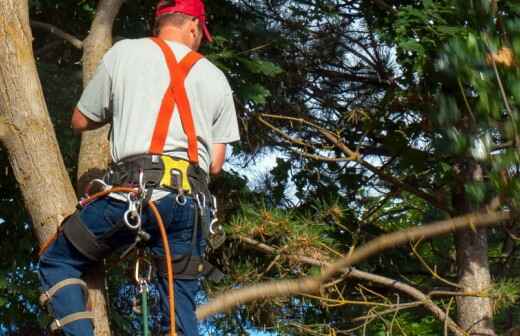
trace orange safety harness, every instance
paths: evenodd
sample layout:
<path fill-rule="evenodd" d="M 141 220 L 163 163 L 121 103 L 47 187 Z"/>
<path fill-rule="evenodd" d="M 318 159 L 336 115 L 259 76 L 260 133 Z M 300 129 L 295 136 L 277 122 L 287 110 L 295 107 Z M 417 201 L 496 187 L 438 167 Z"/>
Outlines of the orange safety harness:
<path fill-rule="evenodd" d="M 197 139 L 190 104 L 187 95 L 184 82 L 189 72 L 195 63 L 204 57 L 195 51 L 191 51 L 178 63 L 170 47 L 161 38 L 151 38 L 161 49 L 164 55 L 170 75 L 170 83 L 163 97 L 162 102 L 156 122 L 149 150 L 150 154 L 162 154 L 168 133 L 169 128 L 175 105 L 178 109 L 182 126 L 185 133 L 188 139 L 188 158 L 191 163 L 198 164 L 198 152 Z"/>
<path fill-rule="evenodd" d="M 185 80 L 190 70 L 203 56 L 195 51 L 191 51 L 179 62 L 177 62 L 175 55 L 165 41 L 155 36 L 152 41 L 156 43 L 163 52 L 170 76 L 170 83 L 163 97 L 153 134 L 149 150 L 149 154 L 162 154 L 164 149 L 175 104 L 178 110 L 182 126 L 188 140 L 188 160 L 193 164 L 198 164 L 198 150 L 197 139 L 190 105 L 185 87 Z M 171 258 L 171 254 L 165 253 L 166 257 L 168 280 L 170 323 L 170 335 L 176 335 L 174 306 L 173 272 Z M 152 208 L 155 214 L 157 209 Z M 163 237 L 166 235 L 161 232 Z"/>
<path fill-rule="evenodd" d="M 164 148 L 166 142 L 173 113 L 176 105 L 179 112 L 181 123 L 188 140 L 188 160 L 191 164 L 198 165 L 198 150 L 197 139 L 190 105 L 184 83 L 191 69 L 203 56 L 195 51 L 191 51 L 178 63 L 175 56 L 169 46 L 162 39 L 155 37 L 151 40 L 156 43 L 163 52 L 170 75 L 170 83 L 163 97 L 160 109 L 158 114 L 149 149 L 149 154 L 159 155 L 163 154 Z M 172 256 L 169 246 L 165 227 L 161 217 L 153 201 L 149 201 L 148 204 L 156 218 L 160 232 L 165 251 L 166 266 L 168 278 L 168 287 L 170 319 L 170 336 L 176 336 L 175 322 L 174 279 Z M 136 188 L 114 187 L 95 194 L 80 202 L 79 204 L 83 206 L 99 198 L 115 192 L 122 192 L 134 194 L 139 192 Z M 56 239 L 61 231 L 59 230 L 56 235 L 43 244 L 40 250 L 40 257 Z"/>

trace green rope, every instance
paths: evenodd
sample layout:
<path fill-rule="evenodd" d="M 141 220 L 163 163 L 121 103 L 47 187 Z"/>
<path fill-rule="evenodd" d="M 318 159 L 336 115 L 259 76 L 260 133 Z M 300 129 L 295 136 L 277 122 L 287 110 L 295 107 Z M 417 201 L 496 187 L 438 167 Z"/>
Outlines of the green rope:
<path fill-rule="evenodd" d="M 148 285 L 144 284 L 141 291 L 142 297 L 141 296 L 142 300 L 141 306 L 142 314 L 143 334 L 143 336 L 148 336 L 150 335 L 149 331 L 148 318 Z"/>

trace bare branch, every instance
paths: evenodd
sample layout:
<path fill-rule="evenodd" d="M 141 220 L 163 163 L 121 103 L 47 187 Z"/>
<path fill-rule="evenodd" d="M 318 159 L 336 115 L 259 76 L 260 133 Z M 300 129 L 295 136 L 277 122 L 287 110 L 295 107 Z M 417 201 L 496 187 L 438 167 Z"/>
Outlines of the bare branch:
<path fill-rule="evenodd" d="M 61 38 L 70 43 L 76 48 L 81 50 L 83 47 L 83 43 L 81 40 L 74 36 L 50 24 L 34 20 L 31 20 L 31 26 L 35 28 L 39 28 L 47 31 Z"/>
<path fill-rule="evenodd" d="M 462 335 L 461 330 L 453 320 L 445 315 L 444 311 L 431 300 L 431 296 L 439 294 L 441 292 L 432 292 L 427 295 L 416 288 L 397 280 L 359 270 L 353 267 L 349 267 L 344 270 L 348 277 L 355 278 L 379 284 L 402 292 L 419 301 L 418 303 L 414 303 L 413 306 L 422 305 L 429 310 L 441 321 L 447 321 L 448 326 L 453 333 L 457 335 Z M 235 238 L 244 243 L 263 253 L 270 254 L 278 254 L 279 252 L 275 248 L 248 237 L 238 236 L 233 238 Z M 323 267 L 328 267 L 330 264 L 310 257 L 298 255 L 286 254 L 285 257 L 291 260 L 314 266 Z M 464 295 L 463 293 L 449 292 L 452 294 Z"/>
<path fill-rule="evenodd" d="M 203 319 L 213 314 L 231 309 L 237 305 L 260 299 L 266 299 L 297 294 L 317 292 L 322 284 L 328 281 L 337 274 L 343 272 L 349 267 L 368 258 L 373 255 L 414 240 L 430 238 L 460 230 L 469 227 L 473 228 L 489 226 L 511 218 L 510 212 L 490 212 L 488 213 L 474 213 L 426 225 L 419 226 L 381 236 L 373 240 L 327 267 L 319 276 L 288 280 L 268 282 L 240 289 L 231 290 L 217 297 L 209 303 L 202 306 L 197 310 L 197 318 Z M 455 334 L 462 336 L 463 332 Z"/>
<path fill-rule="evenodd" d="M 262 117 L 286 120 L 301 123 L 316 129 L 320 133 L 330 142 L 340 150 L 348 157 L 344 159 L 358 162 L 362 166 L 375 174 L 385 181 L 399 188 L 417 196 L 428 202 L 434 206 L 447 212 L 450 212 L 446 205 L 435 197 L 386 173 L 361 158 L 359 152 L 353 150 L 340 141 L 339 137 L 330 131 L 318 125 L 304 119 L 279 115 L 266 114 L 262 114 L 260 121 L 271 128 L 275 127 L 264 121 Z M 275 131 L 287 140 L 295 144 L 302 145 L 300 140 L 295 140 L 279 129 L 275 129 Z M 307 143 L 306 146 L 310 146 Z"/>

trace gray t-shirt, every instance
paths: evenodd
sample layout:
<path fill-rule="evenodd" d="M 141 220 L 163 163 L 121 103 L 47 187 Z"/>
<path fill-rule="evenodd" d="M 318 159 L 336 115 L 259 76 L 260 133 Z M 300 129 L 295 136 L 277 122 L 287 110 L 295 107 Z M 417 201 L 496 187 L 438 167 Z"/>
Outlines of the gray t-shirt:
<path fill-rule="evenodd" d="M 112 131 L 110 136 L 112 159 L 116 162 L 128 156 L 147 153 L 149 149 L 153 133 L 163 96 L 170 82 L 170 77 L 164 55 L 158 46 L 149 38 L 123 40 L 117 43 L 106 53 L 94 76 L 85 89 L 77 106 L 84 115 L 95 122 L 104 122 L 112 120 Z M 198 143 L 199 164 L 207 173 L 211 162 L 212 144 L 234 142 L 239 140 L 238 124 L 231 89 L 225 75 L 207 59 L 203 58 L 194 65 L 185 80 L 185 85 L 192 112 Z M 183 131 L 177 107 L 175 107 L 164 149 L 165 154 L 187 159 L 187 138 Z M 190 51 L 188 47 L 177 42 L 166 41 L 173 51 L 178 62 Z"/>

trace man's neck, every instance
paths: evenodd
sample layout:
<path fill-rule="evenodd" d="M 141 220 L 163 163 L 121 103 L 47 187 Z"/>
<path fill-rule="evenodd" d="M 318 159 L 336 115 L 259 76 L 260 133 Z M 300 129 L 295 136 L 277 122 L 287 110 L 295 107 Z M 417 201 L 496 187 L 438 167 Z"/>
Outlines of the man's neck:
<path fill-rule="evenodd" d="M 191 48 L 187 42 L 185 37 L 183 33 L 177 29 L 173 27 L 164 27 L 159 34 L 158 37 L 164 40 L 176 42 L 184 45 L 191 49 Z"/>

